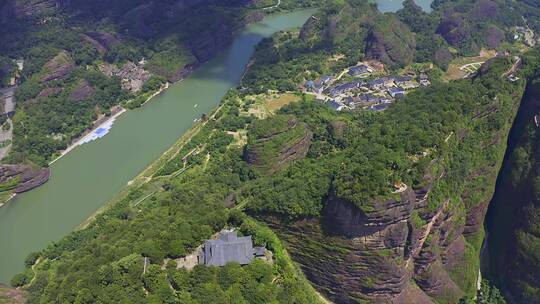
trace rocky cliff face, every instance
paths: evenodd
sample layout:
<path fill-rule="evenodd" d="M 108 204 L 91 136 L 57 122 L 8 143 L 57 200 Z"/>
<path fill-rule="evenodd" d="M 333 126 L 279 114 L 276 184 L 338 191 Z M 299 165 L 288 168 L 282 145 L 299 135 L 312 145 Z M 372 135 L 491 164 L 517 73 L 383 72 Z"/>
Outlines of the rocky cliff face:
<path fill-rule="evenodd" d="M 334 196 L 329 199 L 322 218 L 296 222 L 286 230 L 281 230 L 290 247 L 294 259 L 300 263 L 308 278 L 321 288 L 329 298 L 339 303 L 356 303 L 357 299 L 376 303 L 432 303 L 434 299 L 449 303 L 456 303 L 464 293 L 458 284 L 452 280 L 450 272 L 462 266 L 465 250 L 463 231 L 465 224 L 455 220 L 463 215 L 454 210 L 450 210 L 448 201 L 436 210 L 429 210 L 428 205 L 428 193 L 422 190 L 416 191 L 408 188 L 399 194 L 399 198 L 377 203 L 374 212 L 364 212 L 346 200 Z M 283 225 L 274 219 L 273 226 L 278 229 Z"/>
<path fill-rule="evenodd" d="M 483 271 L 486 276 L 501 289 L 509 303 L 540 303 L 540 228 L 538 224 L 540 220 L 540 159 L 538 153 L 540 146 L 540 129 L 536 125 L 534 117 L 540 108 L 540 86 L 531 84 L 528 88 L 520 113 L 512 130 L 506 159 L 497 183 L 497 190 L 490 204 L 486 222 L 486 227 L 488 235 L 483 256 Z"/>
<path fill-rule="evenodd" d="M 266 174 L 275 172 L 281 168 L 294 161 L 305 157 L 309 148 L 312 136 L 312 132 L 308 130 L 304 123 L 300 123 L 294 117 L 278 117 L 264 120 L 260 125 L 255 125 L 254 129 L 260 128 L 261 129 L 266 128 L 271 125 L 272 129 L 263 131 L 258 135 L 252 137 L 245 149 L 244 158 L 247 162 L 255 167 L 262 173 Z"/>
<path fill-rule="evenodd" d="M 4 188 L 3 191 L 10 189 L 12 189 L 14 193 L 20 193 L 28 191 L 45 183 L 49 179 L 50 173 L 50 168 L 34 168 L 28 165 L 0 165 L 0 187 Z"/>
<path fill-rule="evenodd" d="M 475 294 L 479 264 L 479 254 L 483 236 L 483 222 L 489 202 L 494 190 L 497 174 L 502 162 L 507 136 L 521 98 L 521 89 L 516 89 L 515 93 L 502 104 L 498 98 L 492 97 L 490 102 L 474 110 L 471 125 L 481 121 L 491 121 L 495 116 L 503 118 L 500 126 L 481 139 L 477 138 L 473 129 L 463 129 L 447 137 L 447 141 L 454 141 L 453 152 L 444 156 L 447 160 L 434 159 L 425 173 L 423 185 L 416 188 L 402 184 L 395 186 L 394 192 L 382 199 L 373 199 L 360 205 L 331 190 L 324 203 L 324 208 L 320 217 L 291 220 L 266 214 L 260 215 L 260 219 L 268 222 L 286 242 L 293 259 L 299 263 L 308 278 L 330 299 L 338 303 L 457 303 L 463 296 Z M 453 162 L 469 164 L 462 186 L 443 192 L 440 188 L 453 173 L 451 167 Z M 474 149 L 476 161 L 471 162 L 462 154 L 464 149 Z"/>
<path fill-rule="evenodd" d="M 44 70 L 44 74 L 41 79 L 41 82 L 44 83 L 56 80 L 62 79 L 68 76 L 76 67 L 74 61 L 68 52 L 62 51 L 52 59 L 45 65 Z"/>
<path fill-rule="evenodd" d="M 391 65 L 406 65 L 411 63 L 414 57 L 416 42 L 413 34 L 406 25 L 394 17 L 385 16 L 380 18 L 370 30 L 366 40 L 366 54 L 370 57 Z"/>

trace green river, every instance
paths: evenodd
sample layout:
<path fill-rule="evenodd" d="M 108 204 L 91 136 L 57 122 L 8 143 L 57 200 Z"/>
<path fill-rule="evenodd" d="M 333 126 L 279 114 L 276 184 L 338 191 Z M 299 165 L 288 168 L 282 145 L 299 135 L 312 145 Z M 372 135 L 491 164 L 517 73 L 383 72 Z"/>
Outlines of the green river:
<path fill-rule="evenodd" d="M 23 270 L 25 257 L 31 252 L 41 249 L 70 232 L 122 189 L 133 178 L 162 154 L 187 130 L 193 125 L 193 121 L 214 109 L 228 89 L 237 85 L 258 41 L 278 31 L 301 26 L 314 11 L 310 9 L 291 13 L 279 14 L 267 17 L 261 22 L 248 27 L 237 36 L 231 46 L 219 56 L 199 67 L 193 74 L 183 81 L 174 85 L 140 109 L 129 111 L 117 119 L 112 129 L 104 138 L 78 147 L 52 165 L 52 175 L 50 180 L 43 186 L 17 197 L 0 210 L 0 282 L 7 283 L 13 275 Z M 395 11 L 401 7 L 401 0 L 376 0 L 382 12 Z M 421 7 L 428 12 L 431 0 L 416 0 Z"/>
<path fill-rule="evenodd" d="M 382 12 L 394 12 L 401 8 L 402 6 L 403 0 L 374 0 L 377 4 L 378 5 L 378 9 Z M 434 0 L 415 0 L 415 3 L 428 13 L 431 12 L 431 4 Z"/>
<path fill-rule="evenodd" d="M 314 10 L 305 10 L 296 12 L 271 16 L 241 32 L 230 47 L 219 56 L 199 67 L 193 74 L 183 81 L 174 85 L 140 109 L 129 111 L 118 118 L 110 132 L 105 137 L 78 147 L 52 165 L 52 175 L 50 180 L 43 186 L 17 197 L 0 210 L 0 282 L 7 283 L 14 274 L 23 270 L 25 257 L 31 252 L 45 248 L 49 242 L 58 240 L 76 227 L 123 188 L 127 183 L 171 146 L 202 114 L 210 112 L 219 102 L 228 89 L 237 84 L 258 42 L 278 31 L 301 26 Z"/>

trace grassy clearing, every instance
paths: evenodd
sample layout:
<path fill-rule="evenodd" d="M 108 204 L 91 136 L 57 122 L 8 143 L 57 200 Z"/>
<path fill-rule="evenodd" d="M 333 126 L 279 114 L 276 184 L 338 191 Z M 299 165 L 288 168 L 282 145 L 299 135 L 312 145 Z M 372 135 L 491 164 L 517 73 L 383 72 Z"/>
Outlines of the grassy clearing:
<path fill-rule="evenodd" d="M 290 93 L 285 93 L 276 98 L 271 99 L 266 102 L 266 106 L 270 111 L 274 112 L 287 105 L 293 102 L 297 102 L 301 100 L 302 99 L 298 96 L 294 94 Z"/>
<path fill-rule="evenodd" d="M 466 65 L 479 62 L 483 62 L 496 56 L 497 52 L 494 50 L 482 50 L 478 56 L 472 57 L 460 57 L 453 60 L 449 65 L 447 72 L 443 75 L 442 80 L 446 82 L 453 80 L 461 79 L 467 75 L 467 72 L 460 68 Z M 475 67 L 479 67 L 476 64 Z"/>

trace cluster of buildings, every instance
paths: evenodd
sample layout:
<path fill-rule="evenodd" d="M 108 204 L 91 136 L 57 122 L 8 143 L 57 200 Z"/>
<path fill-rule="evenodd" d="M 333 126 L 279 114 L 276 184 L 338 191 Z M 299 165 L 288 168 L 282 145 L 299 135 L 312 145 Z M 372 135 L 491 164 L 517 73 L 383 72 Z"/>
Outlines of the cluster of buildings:
<path fill-rule="evenodd" d="M 358 79 L 341 83 L 332 76 L 324 76 L 316 81 L 309 81 L 305 83 L 305 87 L 306 91 L 317 95 L 319 99 L 326 101 L 329 106 L 338 111 L 345 110 L 365 109 L 375 111 L 384 110 L 397 99 L 404 96 L 409 90 L 414 89 L 420 86 L 428 86 L 431 84 L 427 74 L 394 76 L 372 77 L 374 70 L 366 64 L 362 64 L 349 68 L 348 74 Z"/>

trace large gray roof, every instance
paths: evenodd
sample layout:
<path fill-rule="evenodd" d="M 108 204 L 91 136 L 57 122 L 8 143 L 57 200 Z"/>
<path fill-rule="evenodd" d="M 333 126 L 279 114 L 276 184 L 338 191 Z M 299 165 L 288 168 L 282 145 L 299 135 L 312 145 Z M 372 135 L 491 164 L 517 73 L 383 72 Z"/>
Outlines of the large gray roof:
<path fill-rule="evenodd" d="M 238 237 L 235 231 L 229 232 L 221 232 L 219 239 L 205 241 L 203 263 L 206 265 L 219 266 L 223 266 L 230 262 L 236 262 L 240 264 L 249 264 L 253 258 L 253 248 L 251 236 Z"/>

